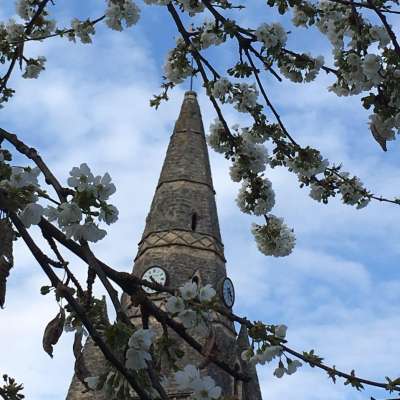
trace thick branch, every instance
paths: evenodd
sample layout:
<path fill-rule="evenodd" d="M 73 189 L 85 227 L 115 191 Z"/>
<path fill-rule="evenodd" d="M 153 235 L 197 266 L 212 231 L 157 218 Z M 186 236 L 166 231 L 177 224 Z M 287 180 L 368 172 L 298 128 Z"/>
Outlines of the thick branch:
<path fill-rule="evenodd" d="M 101 336 L 88 318 L 84 309 L 75 299 L 68 288 L 60 280 L 47 263 L 46 257 L 35 243 L 26 229 L 15 213 L 10 212 L 9 215 L 14 225 L 31 252 L 49 279 L 51 283 L 57 290 L 60 295 L 65 298 L 76 313 L 83 324 L 95 342 L 108 360 L 127 380 L 142 400 L 150 400 L 149 396 L 145 392 L 132 375 L 118 359 L 104 341 Z"/>

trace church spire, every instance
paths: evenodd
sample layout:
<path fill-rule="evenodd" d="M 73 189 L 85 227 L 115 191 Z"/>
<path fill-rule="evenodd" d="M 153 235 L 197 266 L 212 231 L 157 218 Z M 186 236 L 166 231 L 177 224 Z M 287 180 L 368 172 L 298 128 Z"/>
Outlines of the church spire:
<path fill-rule="evenodd" d="M 177 236 L 173 244 L 189 245 L 207 247 L 224 258 L 215 200 L 207 147 L 200 109 L 195 91 L 187 91 L 185 95 L 181 109 L 171 138 L 149 214 L 146 220 L 146 225 L 141 242 L 139 244 L 138 257 L 151 247 L 172 244 L 170 240 L 163 240 L 172 230 Z M 190 235 L 184 234 L 190 231 Z"/>
<path fill-rule="evenodd" d="M 146 222 L 144 233 L 140 242 L 132 273 L 143 280 L 153 280 L 176 290 L 189 281 L 195 282 L 200 286 L 210 285 L 217 291 L 215 300 L 221 307 L 232 308 L 235 296 L 232 281 L 227 277 L 223 247 L 221 240 L 214 193 L 207 148 L 200 110 L 195 92 L 189 90 L 185 95 L 179 116 L 172 134 L 160 177 Z M 243 363 L 240 356 L 242 350 L 249 346 L 247 333 L 243 327 L 238 340 L 233 323 L 220 314 L 212 313 L 209 330 L 214 338 L 213 352 L 223 361 L 239 372 L 247 373 L 251 381 L 245 382 L 235 379 L 179 338 L 173 331 L 168 331 L 172 346 L 184 353 L 183 357 L 176 361 L 181 368 L 190 363 L 201 369 L 202 374 L 212 377 L 221 389 L 223 396 L 237 400 L 262 400 L 255 368 Z M 179 388 L 174 379 L 174 370 L 169 363 L 161 362 L 158 366 L 162 375 L 168 378 L 165 390 L 170 400 L 190 400 L 190 393 Z M 88 340 L 83 351 L 85 362 L 88 366 L 91 376 L 98 376 L 98 371 L 108 366 L 99 350 Z M 105 400 L 103 391 L 87 392 L 75 375 L 66 400 Z M 123 295 L 121 303 L 129 318 L 135 326 L 142 326 L 141 308 L 132 303 L 129 296 Z M 156 292 L 147 287 L 143 287 L 153 301 L 162 308 L 170 294 Z M 150 318 L 149 325 L 161 335 L 162 329 L 158 322 Z M 206 338 L 194 332 L 195 337 L 202 345 L 206 345 Z"/>
<path fill-rule="evenodd" d="M 187 181 L 207 185 L 213 190 L 210 167 L 201 114 L 199 105 L 197 101 L 197 94 L 193 91 L 187 91 L 185 95 L 179 116 L 176 122 L 162 170 L 158 185 L 159 186 L 166 182 L 177 181 Z"/>

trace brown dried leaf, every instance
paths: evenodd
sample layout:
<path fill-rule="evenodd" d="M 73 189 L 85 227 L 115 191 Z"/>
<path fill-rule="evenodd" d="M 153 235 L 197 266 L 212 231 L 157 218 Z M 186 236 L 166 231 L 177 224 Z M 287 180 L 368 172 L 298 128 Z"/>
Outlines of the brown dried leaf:
<path fill-rule="evenodd" d="M 379 131 L 376 127 L 372 122 L 370 126 L 372 134 L 377 143 L 378 143 L 385 152 L 387 151 L 386 139 L 380 135 Z"/>
<path fill-rule="evenodd" d="M 5 303 L 6 288 L 6 284 L 7 278 L 11 269 L 13 265 L 13 245 L 14 233 L 12 229 L 12 225 L 8 219 L 0 219 L 0 307 L 3 308 Z"/>
<path fill-rule="evenodd" d="M 43 349 L 53 358 L 53 345 L 57 344 L 58 341 L 62 334 L 64 326 L 65 318 L 65 312 L 63 308 L 60 308 L 60 311 L 54 319 L 49 322 L 45 329 L 43 337 Z"/>

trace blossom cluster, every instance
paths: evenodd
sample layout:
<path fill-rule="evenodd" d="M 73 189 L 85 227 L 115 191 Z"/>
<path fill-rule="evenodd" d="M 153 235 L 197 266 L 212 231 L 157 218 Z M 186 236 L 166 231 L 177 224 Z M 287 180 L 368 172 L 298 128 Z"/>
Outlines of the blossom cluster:
<path fill-rule="evenodd" d="M 287 39 L 287 35 L 282 25 L 278 23 L 266 24 L 268 23 L 264 23 L 259 26 L 255 32 L 257 39 L 268 49 L 281 48 L 285 46 Z"/>
<path fill-rule="evenodd" d="M 146 369 L 147 367 L 147 361 L 151 361 L 151 356 L 149 352 L 151 346 L 153 342 L 156 335 L 155 331 L 151 329 L 138 329 L 133 333 L 128 342 L 128 349 L 126 353 L 126 359 L 125 366 L 129 369 L 135 370 Z"/>
<path fill-rule="evenodd" d="M 63 203 L 57 207 L 48 206 L 44 212 L 45 216 L 51 221 L 57 221 L 59 226 L 66 234 L 68 238 L 73 238 L 76 240 L 85 240 L 95 242 L 105 237 L 106 231 L 98 227 L 94 220 L 95 217 L 109 225 L 117 221 L 118 217 L 118 211 L 116 207 L 107 203 L 108 198 L 116 191 L 115 185 L 111 182 L 111 176 L 107 173 L 103 176 L 94 176 L 87 164 L 83 163 L 78 167 L 74 167 L 70 172 L 70 176 L 67 181 L 69 186 L 75 189 L 75 193 L 71 201 Z M 85 215 L 83 224 L 80 223 Z M 97 211 L 92 211 L 93 206 Z"/>
<path fill-rule="evenodd" d="M 253 365 L 259 364 L 263 365 L 266 363 L 270 363 L 274 358 L 279 358 L 278 366 L 273 373 L 276 377 L 281 378 L 284 374 L 293 375 L 302 364 L 297 360 L 292 360 L 285 356 L 287 365 L 286 367 L 282 359 L 283 351 L 282 345 L 276 344 L 271 344 L 264 340 L 256 340 L 257 343 L 261 342 L 261 345 L 255 352 L 252 346 L 242 352 L 241 357 L 243 360 Z M 283 341 L 286 337 L 287 327 L 286 325 L 277 325 L 270 328 L 271 332 L 279 342 Z"/>
<path fill-rule="evenodd" d="M 108 0 L 105 15 L 106 16 L 105 21 L 106 25 L 110 28 L 117 31 L 123 31 L 123 23 L 125 23 L 126 27 L 130 27 L 138 22 L 140 15 L 140 10 L 136 4 L 131 0 Z"/>
<path fill-rule="evenodd" d="M 283 219 L 270 214 L 267 216 L 267 223 L 263 225 L 253 224 L 252 227 L 252 232 L 256 240 L 257 246 L 262 253 L 269 256 L 270 255 L 277 257 L 281 257 L 289 255 L 292 251 L 295 245 L 295 236 L 292 229 L 288 228 L 286 224 L 284 224 Z"/>
<path fill-rule="evenodd" d="M 223 33 L 218 27 L 215 21 L 206 21 L 202 27 L 202 32 L 199 39 L 200 41 L 200 45 L 202 49 L 206 49 L 211 46 L 215 46 L 220 44 L 224 42 L 225 40 Z"/>
<path fill-rule="evenodd" d="M 329 161 L 323 158 L 319 151 L 309 147 L 303 149 L 299 149 L 295 157 L 286 159 L 286 164 L 288 168 L 299 176 L 299 180 L 305 177 L 309 178 L 324 172 L 329 165 Z"/>
<path fill-rule="evenodd" d="M 258 248 L 264 254 L 279 257 L 290 255 L 296 243 L 294 233 L 283 223 L 283 219 L 268 213 L 272 210 L 275 203 L 275 194 L 272 188 L 272 184 L 269 179 L 260 175 L 266 168 L 267 163 L 269 162 L 267 149 L 262 143 L 267 137 L 253 135 L 251 130 L 246 128 L 239 131 L 239 126 L 234 126 L 232 130 L 235 131 L 240 141 L 237 145 L 236 152 L 230 171 L 231 179 L 235 182 L 243 181 L 236 202 L 242 212 L 259 216 L 264 214 L 267 219 L 267 224 L 262 226 L 254 224 L 252 229 Z M 216 151 L 228 154 L 231 149 L 221 122 L 217 120 L 210 126 L 210 134 L 207 138 L 208 142 Z M 303 166 L 302 172 L 310 173 L 310 165 L 306 171 Z M 300 164 L 298 168 L 300 173 Z"/>
<path fill-rule="evenodd" d="M 210 284 L 200 287 L 194 282 L 189 281 L 179 288 L 180 296 L 172 296 L 168 298 L 165 306 L 166 310 L 171 316 L 175 317 L 183 324 L 185 328 L 190 330 L 194 333 L 204 335 L 208 330 L 208 326 L 211 317 L 209 311 L 194 307 L 194 302 L 198 302 L 201 305 L 206 305 L 210 303 L 216 295 L 216 291 Z"/>
<path fill-rule="evenodd" d="M 92 40 L 91 35 L 95 35 L 95 30 L 94 26 L 89 20 L 85 21 L 80 21 L 79 19 L 75 18 L 71 21 L 71 26 L 72 30 L 73 31 L 68 34 L 69 41 L 70 40 L 75 42 L 76 38 L 76 36 L 80 39 L 83 44 L 87 44 L 92 43 Z"/>
<path fill-rule="evenodd" d="M 84 240 L 95 242 L 101 239 L 106 235 L 106 231 L 99 228 L 94 219 L 95 217 L 109 225 L 117 221 L 118 217 L 118 211 L 115 206 L 106 202 L 116 190 L 115 186 L 111 181 L 111 176 L 107 173 L 103 176 L 94 176 L 86 164 L 82 164 L 78 167 L 73 168 L 68 179 L 68 185 L 76 190 L 71 191 L 72 199 L 60 204 L 56 207 L 49 205 L 45 208 L 38 203 L 39 197 L 49 198 L 40 187 L 38 179 L 40 172 L 39 168 L 21 167 L 11 166 L 6 162 L 11 160 L 11 156 L 7 154 L 7 161 L 4 155 L 5 151 L 0 151 L 0 189 L 6 190 L 15 207 L 19 217 L 27 228 L 39 224 L 43 216 L 47 217 L 49 221 L 56 221 L 61 229 L 65 232 L 67 237 L 77 240 Z"/>
<path fill-rule="evenodd" d="M 40 191 L 40 187 L 38 179 L 40 172 L 39 168 L 37 168 L 10 166 L 7 161 L 11 161 L 11 155 L 7 152 L 3 150 L 0 153 L 0 189 L 5 190 L 14 209 L 13 211 L 19 211 L 19 216 L 24 225 L 29 228 L 31 225 L 39 223 L 44 210 L 42 206 L 37 204 L 38 198 L 38 191 Z"/>
<path fill-rule="evenodd" d="M 165 77 L 170 81 L 176 84 L 181 82 L 193 73 L 193 69 L 187 57 L 188 50 L 186 45 L 183 39 L 179 38 L 176 43 L 176 47 L 167 54 L 167 58 L 165 63 L 164 68 Z"/>
<path fill-rule="evenodd" d="M 292 23 L 296 26 L 308 27 L 315 23 L 316 26 L 322 34 L 326 35 L 332 46 L 332 52 L 334 59 L 337 80 L 328 89 L 339 96 L 357 95 L 363 92 L 370 92 L 362 99 L 364 107 L 368 109 L 373 105 L 373 112 L 370 116 L 370 128 L 373 136 L 385 151 L 386 149 L 386 141 L 395 139 L 395 133 L 400 129 L 400 106 L 399 102 L 400 86 L 398 82 L 400 72 L 394 51 L 390 48 L 391 38 L 387 27 L 373 24 L 367 18 L 367 14 L 357 13 L 356 21 L 354 21 L 354 13 L 351 8 L 339 3 L 322 0 L 316 3 L 304 1 L 294 6 Z"/>
<path fill-rule="evenodd" d="M 223 77 L 213 82 L 211 89 L 211 94 L 222 102 L 225 103 L 234 104 L 235 109 L 240 112 L 246 113 L 252 110 L 257 104 L 258 92 L 254 84 L 240 83 L 232 84 L 227 78 Z"/>
<path fill-rule="evenodd" d="M 317 76 L 325 62 L 323 56 L 313 57 L 308 53 L 306 54 L 295 55 L 291 54 L 281 54 L 278 60 L 278 66 L 280 71 L 285 77 L 293 82 L 310 82 L 314 80 Z"/>
<path fill-rule="evenodd" d="M 175 373 L 175 380 L 177 384 L 179 389 L 186 390 L 192 393 L 191 398 L 194 400 L 216 400 L 220 398 L 222 391 L 220 387 L 216 385 L 215 381 L 209 376 L 202 377 L 198 368 L 193 365 L 187 364 L 183 370 Z"/>
<path fill-rule="evenodd" d="M 41 12 L 40 18 L 36 18 L 30 23 L 38 10 L 40 2 L 36 0 L 16 0 L 16 15 L 22 19 L 24 23 L 17 22 L 15 19 L 11 18 L 6 23 L 0 22 L 0 58 L 4 60 L 13 58 L 16 50 L 16 46 L 19 46 L 19 51 L 26 49 L 20 46 L 25 40 L 42 40 L 48 37 L 55 35 L 65 36 L 68 40 L 75 41 L 77 36 L 82 43 L 92 43 L 92 37 L 95 33 L 94 23 L 89 20 L 81 21 L 76 18 L 72 18 L 70 29 L 61 29 L 57 28 L 56 21 L 52 19 L 48 18 L 48 13 L 46 9 Z M 106 0 L 105 23 L 108 27 L 114 30 L 122 31 L 124 26 L 129 27 L 137 23 L 140 16 L 140 10 L 133 0 Z M 34 58 L 27 58 L 22 54 L 20 55 L 21 65 L 25 64 L 24 71 L 22 75 L 23 78 L 34 79 L 38 78 L 40 73 L 44 70 L 45 57 L 41 56 Z M 4 87 L 0 96 L 0 104 L 6 102 L 13 94 L 14 90 Z"/>
<path fill-rule="evenodd" d="M 21 76 L 24 78 L 33 79 L 37 79 L 40 73 L 45 69 L 44 64 L 46 62 L 46 58 L 42 56 L 41 56 L 36 59 L 30 59 L 26 62 L 25 71 L 23 75 Z"/>
<path fill-rule="evenodd" d="M 271 211 L 275 204 L 275 194 L 272 188 L 272 184 L 268 178 L 262 178 L 260 183 L 260 187 L 258 188 L 258 192 L 256 196 L 254 196 L 251 183 L 247 180 L 243 181 L 237 197 L 236 202 L 241 211 L 248 214 L 252 213 L 258 216 L 267 214 Z"/>

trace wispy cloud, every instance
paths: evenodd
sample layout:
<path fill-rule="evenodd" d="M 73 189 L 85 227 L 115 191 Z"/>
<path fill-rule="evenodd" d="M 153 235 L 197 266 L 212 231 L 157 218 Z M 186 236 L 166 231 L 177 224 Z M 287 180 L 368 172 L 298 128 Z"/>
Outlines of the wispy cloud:
<path fill-rule="evenodd" d="M 298 235 L 298 246 L 293 255 L 286 259 L 266 258 L 258 252 L 249 230 L 250 224 L 258 219 L 240 214 L 234 202 L 238 185 L 228 179 L 229 163 L 219 154 L 210 154 L 222 232 L 228 261 L 227 270 L 234 280 L 237 290 L 236 312 L 272 323 L 286 323 L 289 327 L 289 343 L 301 350 L 315 349 L 330 362 L 377 379 L 396 372 L 398 356 L 396 333 L 400 327 L 395 308 L 399 301 L 400 285 L 397 269 L 397 259 L 400 248 L 396 239 L 399 233 L 392 207 L 374 205 L 359 211 L 343 205 L 337 200 L 326 206 L 313 202 L 288 172 L 279 169 L 267 171 L 277 193 L 276 214 L 284 217 Z M 48 69 L 38 81 L 15 80 L 17 95 L 2 113 L 2 127 L 16 132 L 29 144 L 37 148 L 63 181 L 72 167 L 86 161 L 96 173 L 110 172 L 119 189 L 113 199 L 120 210 L 121 218 L 101 245 L 94 246 L 99 255 L 112 265 L 126 271 L 130 271 L 156 184 L 170 134 L 181 103 L 184 88 L 176 89 L 172 99 L 157 111 L 149 108 L 148 101 L 158 88 L 161 54 L 154 55 L 143 31 L 137 30 L 135 34 L 100 36 L 93 46 L 63 45 L 55 40 L 39 49 L 49 60 Z M 47 281 L 22 244 L 18 243 L 16 249 L 16 266 L 10 277 L 6 310 L 1 311 L 0 350 L 1 368 L 25 383 L 27 399 L 61 398 L 65 395 L 73 369 L 71 337 L 64 334 L 52 360 L 41 350 L 41 336 L 45 325 L 57 312 L 57 304 L 40 295 L 38 288 Z M 348 169 L 363 177 L 370 186 L 385 194 L 396 194 L 395 180 L 398 174 L 398 167 L 391 158 L 385 159 L 365 131 L 365 115 L 352 100 L 339 101 L 325 91 L 328 80 L 323 78 L 306 89 L 289 85 L 272 86 L 271 90 L 285 120 L 301 142 L 313 144 L 334 161 L 343 161 Z M 320 371 L 305 367 L 296 375 L 279 380 L 272 376 L 273 367 L 259 368 L 265 399 L 359 399 L 368 397 L 341 385 L 333 386 Z M 215 115 L 203 94 L 200 99 L 206 128 Z M 72 269 L 84 278 L 81 263 L 72 257 Z M 230 124 L 244 121 L 229 109 L 227 115 Z"/>

